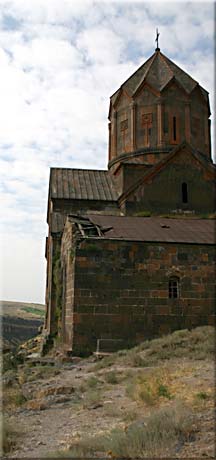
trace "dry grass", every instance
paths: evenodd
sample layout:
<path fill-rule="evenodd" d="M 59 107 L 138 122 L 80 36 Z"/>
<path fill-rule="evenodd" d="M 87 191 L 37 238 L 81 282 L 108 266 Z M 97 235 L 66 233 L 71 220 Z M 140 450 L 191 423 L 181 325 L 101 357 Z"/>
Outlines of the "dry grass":
<path fill-rule="evenodd" d="M 27 400 L 19 386 L 15 386 L 17 387 L 8 387 L 4 388 L 3 395 L 3 408 L 4 410 L 13 409 L 18 407 L 24 404 Z"/>
<path fill-rule="evenodd" d="M 91 390 L 85 392 L 83 396 L 82 405 L 84 409 L 88 409 L 100 405 L 102 401 L 102 392 L 98 390 L 93 389 L 89 389 Z"/>
<path fill-rule="evenodd" d="M 114 402 L 110 402 L 112 403 L 108 403 L 103 406 L 103 413 L 107 416 L 112 418 L 115 417 L 120 417 L 121 415 L 121 410 L 120 412 L 118 405 Z"/>
<path fill-rule="evenodd" d="M 78 380 L 74 380 L 75 393 L 77 397 L 73 409 L 74 413 L 80 411 L 79 423 L 89 418 L 89 424 L 88 439 L 84 427 L 81 439 L 77 441 L 72 437 L 70 451 L 52 453 L 50 457 L 65 458 L 89 458 L 110 457 L 115 458 L 124 457 L 151 458 L 170 457 L 170 451 L 175 458 L 175 446 L 189 440 L 192 432 L 192 412 L 200 411 L 213 403 L 213 387 L 211 383 L 211 360 L 214 355 L 214 331 L 212 327 L 205 326 L 191 331 L 185 330 L 177 331 L 167 336 L 145 342 L 130 350 L 122 350 L 103 359 L 95 364 L 90 361 L 85 373 L 80 374 Z M 20 384 L 33 381 L 30 386 L 37 385 L 37 379 L 50 378 L 60 371 L 54 367 L 38 366 L 30 369 L 26 366 L 9 372 L 9 380 L 13 380 L 13 376 L 18 376 L 18 380 L 14 379 L 14 383 L 6 386 L 5 396 L 8 405 L 14 408 L 25 403 Z M 107 421 L 102 428 L 102 435 L 98 435 L 99 418 L 102 414 Z M 106 434 L 104 430 L 113 428 L 118 424 L 121 428 L 113 430 Z M 91 423 L 92 417 L 96 419 L 96 423 Z"/>
<path fill-rule="evenodd" d="M 32 382 L 36 380 L 41 380 L 48 379 L 52 377 L 60 374 L 60 370 L 55 367 L 51 365 L 38 365 L 33 367 L 29 366 L 25 366 L 18 371 L 17 376 L 18 380 L 21 385 L 24 383 L 28 382 Z"/>
<path fill-rule="evenodd" d="M 146 419 L 140 420 L 130 424 L 126 429 L 117 429 L 113 430 L 105 436 L 95 437 L 83 440 L 73 446 L 62 456 L 61 452 L 57 452 L 52 455 L 54 457 L 66 457 L 70 458 L 83 457 L 97 457 L 99 456 L 117 458 L 140 458 L 159 457 L 169 449 L 175 446 L 180 439 L 189 440 L 192 430 L 192 415 L 181 403 L 171 408 L 164 408 L 156 411 Z"/>
<path fill-rule="evenodd" d="M 126 388 L 126 395 L 135 400 L 139 402 L 142 402 L 150 406 L 155 404 L 162 398 L 171 399 L 172 396 L 169 387 L 170 375 L 168 369 L 159 370 L 157 369 L 147 373 L 144 371 L 139 373 L 132 378 Z"/>
<path fill-rule="evenodd" d="M 97 371 L 104 368 L 112 366 L 115 362 L 118 355 L 118 353 L 114 353 L 109 356 L 107 356 L 102 359 L 95 364 L 94 369 L 96 371 Z"/>
<path fill-rule="evenodd" d="M 212 359 L 215 351 L 215 332 L 213 326 L 201 326 L 190 331 L 186 329 L 176 331 L 171 334 L 155 339 L 146 341 L 130 350 L 122 350 L 109 356 L 104 358 L 94 366 L 94 371 L 114 365 L 137 367 L 151 367 L 161 363 L 161 361 L 169 360 L 175 358 L 187 357 L 188 359 L 197 360 Z"/>
<path fill-rule="evenodd" d="M 167 360 L 177 358 L 186 357 L 190 359 L 197 360 L 209 359 L 213 356 L 215 348 L 215 332 L 213 326 L 206 326 L 202 327 L 198 327 L 190 331 L 186 330 L 178 330 L 164 337 L 145 342 L 137 347 L 134 351 L 141 352 L 141 356 L 145 362 L 145 365 L 151 366 L 156 364 L 163 360 Z"/>
<path fill-rule="evenodd" d="M 93 376 L 92 376 L 88 378 L 86 382 L 86 388 L 96 388 L 100 382 L 97 377 Z"/>
<path fill-rule="evenodd" d="M 117 384 L 118 383 L 118 379 L 117 374 L 113 369 L 113 371 L 107 372 L 104 376 L 105 379 L 107 383 L 113 384 Z"/>
<path fill-rule="evenodd" d="M 9 421 L 5 418 L 1 420 L 1 437 L 3 454 L 8 454 L 15 448 L 18 443 L 21 436 L 21 432 L 18 429 L 16 425 L 16 427 L 9 422 Z"/>
<path fill-rule="evenodd" d="M 173 447 L 180 437 L 188 438 L 190 434 L 191 430 L 192 421 L 186 408 L 180 405 L 173 408 L 164 408 L 155 412 L 145 420 L 132 423 L 126 430 L 113 430 L 107 439 L 104 440 L 107 451 L 114 457 L 125 457 L 134 458 L 153 457 L 160 456 L 161 453 L 165 454 L 167 448 Z"/>

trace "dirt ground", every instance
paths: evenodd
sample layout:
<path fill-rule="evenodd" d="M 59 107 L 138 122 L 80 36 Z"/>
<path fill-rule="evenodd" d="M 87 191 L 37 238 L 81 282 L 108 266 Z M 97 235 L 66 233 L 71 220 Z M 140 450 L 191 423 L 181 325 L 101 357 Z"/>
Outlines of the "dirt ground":
<path fill-rule="evenodd" d="M 139 367 L 129 368 L 123 365 L 113 365 L 106 368 L 95 370 L 95 358 L 90 358 L 73 363 L 58 364 L 57 371 L 46 376 L 45 370 L 42 378 L 25 381 L 24 372 L 21 367 L 19 374 L 19 383 L 26 398 L 24 403 L 17 407 L 5 407 L 5 413 L 10 424 L 18 430 L 16 447 L 3 458 L 45 458 L 60 450 L 69 448 L 76 441 L 105 432 L 109 433 L 112 428 L 119 427 L 125 428 L 134 419 L 138 420 L 148 416 L 151 412 L 164 405 L 170 405 L 175 403 L 176 399 L 182 400 L 193 409 L 193 420 L 192 435 L 187 442 L 180 442 L 175 445 L 174 451 L 166 452 L 166 457 L 185 458 L 215 458 L 215 447 L 214 398 L 214 364 L 210 361 L 192 361 L 186 358 L 170 360 L 157 367 L 157 370 L 165 372 L 173 399 L 159 398 L 153 406 L 130 398 L 125 390 L 127 379 L 140 371 Z M 111 383 L 107 382 L 106 373 L 110 373 L 117 376 L 117 382 Z M 34 367 L 28 369 L 29 376 L 35 372 Z M 140 370 L 148 375 L 149 367 Z"/>

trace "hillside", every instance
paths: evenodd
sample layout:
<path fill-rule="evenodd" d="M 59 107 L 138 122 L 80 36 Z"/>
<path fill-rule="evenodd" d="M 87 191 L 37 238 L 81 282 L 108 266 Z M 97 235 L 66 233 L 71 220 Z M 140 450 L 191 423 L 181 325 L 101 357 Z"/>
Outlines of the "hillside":
<path fill-rule="evenodd" d="M 45 306 L 40 304 L 31 303 L 27 303 L 4 301 L 0 301 L 0 316 L 2 327 L 2 333 L 3 345 L 4 349 L 14 348 L 23 342 L 37 335 L 39 326 L 41 326 L 43 323 L 45 311 Z"/>
<path fill-rule="evenodd" d="M 4 375 L 4 410 L 7 426 L 6 458 L 65 458 L 134 458 L 214 458 L 214 331 L 212 327 L 206 326 L 189 331 L 183 330 L 161 338 L 147 341 L 131 350 L 123 350 L 101 359 L 94 356 L 84 359 L 74 357 L 67 362 L 53 355 L 27 362 L 8 370 Z"/>

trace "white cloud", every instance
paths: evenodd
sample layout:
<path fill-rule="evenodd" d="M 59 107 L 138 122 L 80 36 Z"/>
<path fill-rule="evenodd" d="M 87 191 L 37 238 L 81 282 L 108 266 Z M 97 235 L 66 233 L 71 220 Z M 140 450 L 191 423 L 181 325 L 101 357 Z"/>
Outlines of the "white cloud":
<path fill-rule="evenodd" d="M 25 42 L 25 43 L 12 46 L 11 49 L 15 63 L 18 67 L 30 69 L 36 68 L 42 75 L 51 78 L 53 74 L 55 77 L 55 72 L 67 68 L 77 68 L 82 62 L 79 54 L 75 47 L 70 43 L 68 41 L 57 38 L 35 38 L 30 42 Z"/>
<path fill-rule="evenodd" d="M 103 65 L 112 65 L 119 62 L 121 55 L 122 50 L 124 46 L 124 42 L 123 38 L 118 36 L 115 32 L 106 27 L 102 26 L 98 26 L 84 31 L 78 36 L 77 41 L 76 40 L 78 50 L 84 50 L 85 55 L 87 60 L 96 64 Z"/>
<path fill-rule="evenodd" d="M 22 234 L 18 235 L 14 234 L 7 235 L 3 234 L 1 238 L 1 252 L 4 265 L 0 267 L 0 299 L 5 300 L 20 301 L 44 303 L 45 281 L 45 260 L 44 256 L 45 252 L 45 244 L 43 239 L 39 237 L 37 238 Z"/>
<path fill-rule="evenodd" d="M 61 0 L 61 2 L 58 0 L 46 0 L 44 3 L 44 0 L 28 0 L 30 1 L 22 0 L 1 0 L 3 11 L 15 17 L 19 21 L 24 21 L 34 23 L 57 23 L 68 24 L 75 17 L 79 17 L 86 13 L 85 12 L 89 10 L 93 2 L 90 0 L 78 1 L 80 0 Z"/>
<path fill-rule="evenodd" d="M 107 2 L 59 0 L 1 0 L 0 19 L 0 60 L 1 74 L 0 97 L 0 165 L 2 173 L 2 220 L 9 235 L 9 242 L 5 246 L 5 271 L 11 281 L 11 276 L 8 260 L 12 260 L 11 243 L 16 263 L 19 267 L 21 257 L 28 257 L 29 273 L 33 272 L 38 245 L 43 244 L 46 231 L 46 207 L 49 171 L 50 166 L 106 168 L 108 152 L 107 143 L 108 138 L 107 119 L 110 95 L 155 51 L 155 27 L 159 28 L 161 50 L 195 78 L 210 92 L 212 110 L 213 106 L 213 3 L 187 3 L 187 9 L 183 3 L 169 2 L 164 4 L 156 2 Z M 25 271 L 20 269 L 12 276 L 13 282 L 5 280 L 7 287 L 4 295 L 27 301 Z M 44 251 L 37 258 L 37 269 L 34 273 L 36 285 L 41 287 L 36 297 L 44 300 L 43 283 Z M 32 299 L 36 301 L 35 291 L 32 286 Z M 26 254 L 30 245 L 31 258 Z M 34 238 L 29 237 L 32 231 Z"/>

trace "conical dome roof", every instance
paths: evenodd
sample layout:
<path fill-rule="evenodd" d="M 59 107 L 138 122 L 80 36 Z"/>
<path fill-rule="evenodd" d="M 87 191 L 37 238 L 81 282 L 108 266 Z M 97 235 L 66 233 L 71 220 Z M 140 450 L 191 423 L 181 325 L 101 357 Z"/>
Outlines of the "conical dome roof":
<path fill-rule="evenodd" d="M 197 86 L 199 87 L 206 101 L 208 101 L 208 92 L 203 88 L 189 75 L 185 71 L 180 68 L 173 62 L 169 59 L 158 49 L 157 49 L 153 55 L 127 80 L 123 83 L 119 89 L 111 96 L 111 103 L 114 104 L 122 88 L 125 90 L 129 96 L 133 97 L 140 86 L 145 82 L 152 86 L 156 90 L 161 92 L 174 77 L 178 84 L 182 86 L 186 93 L 190 94 L 195 88 Z"/>

